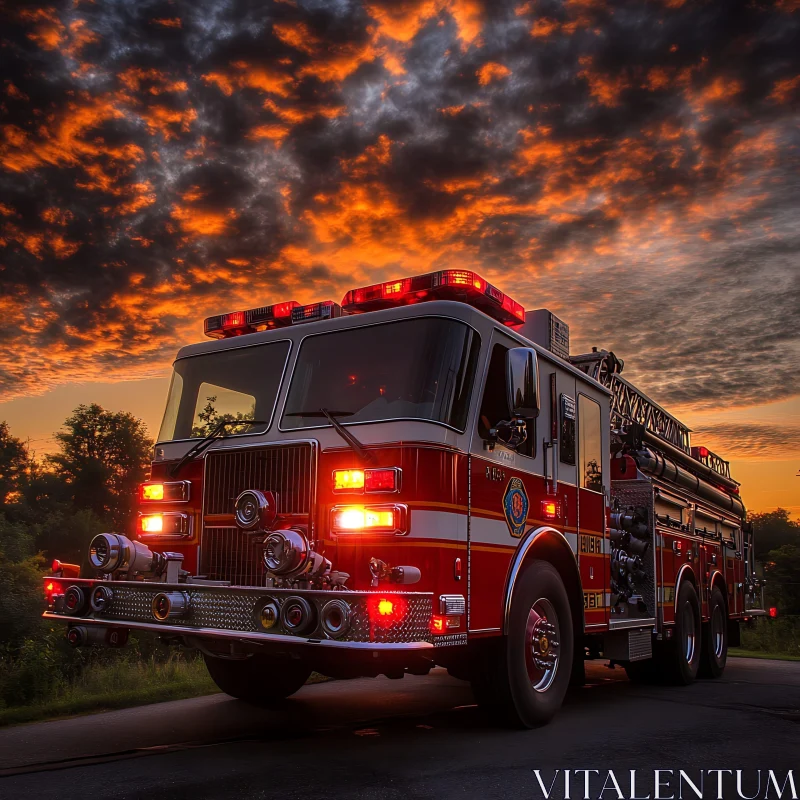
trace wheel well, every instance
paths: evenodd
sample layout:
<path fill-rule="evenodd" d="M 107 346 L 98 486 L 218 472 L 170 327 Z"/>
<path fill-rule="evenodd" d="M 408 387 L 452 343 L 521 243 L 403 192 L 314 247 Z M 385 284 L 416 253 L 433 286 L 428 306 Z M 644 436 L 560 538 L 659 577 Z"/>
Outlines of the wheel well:
<path fill-rule="evenodd" d="M 558 572 L 564 584 L 569 599 L 575 639 L 579 642 L 584 633 L 583 600 L 583 593 L 575 555 L 569 545 L 563 537 L 555 533 L 545 532 L 536 536 L 524 557 L 521 569 L 534 560 L 542 560 L 551 563 Z"/>
<path fill-rule="evenodd" d="M 681 583 L 684 579 L 689 581 L 693 585 L 698 596 L 698 602 L 701 602 L 700 591 L 699 593 L 696 577 L 690 565 L 686 564 L 680 570 L 675 584 L 674 597 L 674 605 L 677 610 L 678 595 Z"/>
<path fill-rule="evenodd" d="M 727 585 L 725 583 L 724 578 L 721 572 L 717 571 L 712 577 L 712 580 L 709 589 L 709 600 L 711 593 L 715 587 L 719 587 L 720 591 L 722 595 L 725 608 L 726 619 L 729 615 Z"/>

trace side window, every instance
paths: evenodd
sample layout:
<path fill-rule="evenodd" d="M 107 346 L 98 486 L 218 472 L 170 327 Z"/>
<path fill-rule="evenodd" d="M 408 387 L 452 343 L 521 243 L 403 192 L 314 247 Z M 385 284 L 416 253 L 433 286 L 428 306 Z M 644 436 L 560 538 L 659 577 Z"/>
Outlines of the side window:
<path fill-rule="evenodd" d="M 486 379 L 478 420 L 478 431 L 481 438 L 486 439 L 490 428 L 500 421 L 510 419 L 510 411 L 507 403 L 506 380 L 506 354 L 509 348 L 498 343 L 493 347 Z M 527 421 L 528 436 L 526 440 L 517 451 L 521 454 L 533 458 L 536 454 L 536 433 L 535 418 Z"/>
<path fill-rule="evenodd" d="M 571 465 L 575 465 L 576 426 L 576 408 L 574 398 L 562 393 L 560 397 L 559 409 L 560 417 L 559 447 L 560 453 L 560 460 L 564 463 Z"/>
<path fill-rule="evenodd" d="M 601 439 L 601 409 L 598 403 L 583 395 L 579 395 L 578 402 L 579 468 L 579 476 L 580 486 L 593 491 L 602 492 L 603 488 Z"/>

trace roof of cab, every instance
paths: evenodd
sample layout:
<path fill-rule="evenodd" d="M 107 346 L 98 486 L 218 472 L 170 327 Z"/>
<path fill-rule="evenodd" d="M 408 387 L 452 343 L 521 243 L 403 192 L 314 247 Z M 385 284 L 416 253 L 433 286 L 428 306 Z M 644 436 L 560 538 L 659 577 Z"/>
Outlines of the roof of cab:
<path fill-rule="evenodd" d="M 357 314 L 348 314 L 337 318 L 281 327 L 222 339 L 212 339 L 185 346 L 178 352 L 176 360 L 223 351 L 287 340 L 299 342 L 307 336 L 414 318 L 435 316 L 456 319 L 466 323 L 483 335 L 489 335 L 493 329 L 498 329 L 524 346 L 532 346 L 541 357 L 558 365 L 606 394 L 611 394 L 607 388 L 571 364 L 540 345 L 525 338 L 511 328 L 466 303 L 448 300 L 434 300 L 426 302 Z"/>

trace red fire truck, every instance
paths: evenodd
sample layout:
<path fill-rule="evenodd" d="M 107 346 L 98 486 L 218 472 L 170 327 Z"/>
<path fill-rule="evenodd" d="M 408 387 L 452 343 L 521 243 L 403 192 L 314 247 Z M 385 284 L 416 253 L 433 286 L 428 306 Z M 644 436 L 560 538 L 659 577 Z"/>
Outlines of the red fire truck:
<path fill-rule="evenodd" d="M 725 667 L 728 644 L 738 642 L 740 621 L 760 612 L 751 530 L 727 463 L 703 447 L 691 447 L 689 429 L 621 377 L 622 361 L 603 349 L 571 357 L 568 327 L 548 310 L 529 311 L 472 271 L 446 270 L 350 290 L 340 304 L 283 302 L 205 319 L 208 341 L 183 348 L 178 354 L 149 480 L 140 487 L 140 511 L 129 532 L 100 534 L 91 541 L 85 567 L 57 563 L 45 582 L 46 618 L 65 622 L 70 643 L 123 645 L 130 631 L 147 631 L 201 651 L 213 679 L 224 692 L 255 704 L 275 704 L 300 689 L 313 669 L 331 677 L 424 674 L 437 664 L 472 683 L 479 704 L 522 727 L 540 724 L 557 712 L 569 683 L 582 679 L 585 658 L 603 658 L 623 666 L 634 680 L 688 683 L 698 675 L 717 678 Z"/>

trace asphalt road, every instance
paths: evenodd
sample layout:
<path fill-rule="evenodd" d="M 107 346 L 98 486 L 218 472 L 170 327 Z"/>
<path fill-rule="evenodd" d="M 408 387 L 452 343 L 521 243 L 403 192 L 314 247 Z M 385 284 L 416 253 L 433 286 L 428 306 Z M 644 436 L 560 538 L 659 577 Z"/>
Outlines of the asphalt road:
<path fill-rule="evenodd" d="M 586 686 L 571 691 L 559 716 L 549 726 L 533 731 L 513 731 L 491 726 L 474 705 L 469 686 L 436 669 L 430 676 L 332 682 L 304 687 L 281 711 L 263 711 L 219 695 L 0 730 L 0 798 L 183 798 L 387 798 L 544 798 L 536 779 L 536 768 L 547 786 L 556 769 L 572 770 L 571 799 L 584 797 L 582 769 L 600 769 L 599 785 L 591 775 L 591 795 L 596 798 L 609 769 L 627 782 L 630 769 L 637 769 L 637 791 L 642 797 L 653 790 L 653 769 L 682 769 L 697 781 L 701 769 L 745 769 L 745 788 L 753 795 L 757 770 L 794 771 L 800 792 L 800 662 L 730 659 L 725 676 L 719 681 L 700 681 L 686 688 L 634 686 L 620 670 L 592 664 Z M 717 797 L 715 778 L 706 777 L 704 796 Z M 563 771 L 551 796 L 564 798 Z M 736 797 L 735 784 L 725 784 L 723 797 Z M 620 796 L 609 788 L 602 798 Z"/>

